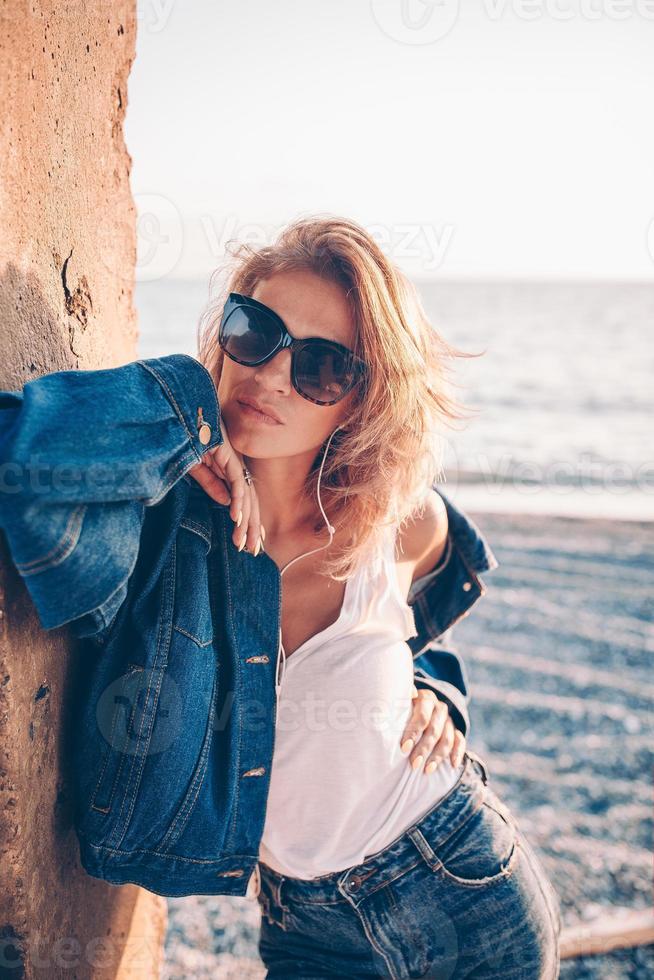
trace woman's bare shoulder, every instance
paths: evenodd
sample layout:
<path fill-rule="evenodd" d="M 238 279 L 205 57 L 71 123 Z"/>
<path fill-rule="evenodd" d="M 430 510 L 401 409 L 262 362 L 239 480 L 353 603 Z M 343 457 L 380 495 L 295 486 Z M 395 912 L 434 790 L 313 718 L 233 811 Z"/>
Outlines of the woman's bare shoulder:
<path fill-rule="evenodd" d="M 449 527 L 447 511 L 442 498 L 433 488 L 428 493 L 422 514 L 417 515 L 406 521 L 398 532 L 395 555 L 397 563 L 411 563 L 413 567 L 413 581 L 431 571 L 439 562 L 445 550 Z"/>

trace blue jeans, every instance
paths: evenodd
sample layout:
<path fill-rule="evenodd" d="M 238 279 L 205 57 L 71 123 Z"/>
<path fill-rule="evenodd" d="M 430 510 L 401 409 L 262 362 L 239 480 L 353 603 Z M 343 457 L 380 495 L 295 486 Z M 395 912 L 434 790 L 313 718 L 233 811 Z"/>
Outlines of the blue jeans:
<path fill-rule="evenodd" d="M 260 861 L 262 918 L 258 950 L 270 978 L 337 976 L 343 978 L 377 977 L 446 979 L 453 978 L 500 978 L 506 980 L 551 980 L 559 976 L 559 936 L 561 923 L 558 899 L 536 855 L 519 830 L 513 816 L 487 785 L 486 766 L 475 754 L 467 752 L 459 781 L 427 814 L 388 845 L 352 868 L 307 880 L 284 876 Z"/>

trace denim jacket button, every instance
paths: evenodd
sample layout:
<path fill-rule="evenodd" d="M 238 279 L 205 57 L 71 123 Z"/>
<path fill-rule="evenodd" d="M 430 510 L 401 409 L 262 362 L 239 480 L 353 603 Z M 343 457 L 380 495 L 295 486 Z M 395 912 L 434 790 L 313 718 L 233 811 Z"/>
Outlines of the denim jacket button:
<path fill-rule="evenodd" d="M 465 581 L 462 586 L 462 587 L 464 591 L 468 591 L 470 590 L 472 586 L 470 581 Z"/>
<path fill-rule="evenodd" d="M 203 419 L 203 409 L 200 405 L 197 410 L 197 424 L 199 439 L 202 445 L 206 445 L 210 441 L 211 435 L 211 426 Z"/>

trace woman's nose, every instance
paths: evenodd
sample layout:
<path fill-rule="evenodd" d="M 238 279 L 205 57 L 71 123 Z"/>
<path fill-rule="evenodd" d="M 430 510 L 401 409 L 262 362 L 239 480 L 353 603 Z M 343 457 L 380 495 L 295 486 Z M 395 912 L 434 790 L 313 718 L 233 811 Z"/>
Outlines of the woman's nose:
<path fill-rule="evenodd" d="M 278 387 L 282 387 L 287 390 L 291 387 L 291 351 L 286 349 L 276 353 L 270 360 L 254 368 L 255 372 L 255 378 L 260 378 L 270 384 L 274 384 Z"/>

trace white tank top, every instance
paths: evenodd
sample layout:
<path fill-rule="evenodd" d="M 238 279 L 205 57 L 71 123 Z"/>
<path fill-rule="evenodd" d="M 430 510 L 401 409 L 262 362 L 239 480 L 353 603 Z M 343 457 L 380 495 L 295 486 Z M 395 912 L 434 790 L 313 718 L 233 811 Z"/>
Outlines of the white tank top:
<path fill-rule="evenodd" d="M 259 859 L 283 875 L 309 879 L 353 866 L 388 845 L 436 804 L 454 785 L 460 773 L 446 759 L 433 773 L 424 774 L 424 764 L 414 771 L 400 748 L 400 739 L 412 711 L 413 659 L 407 639 L 417 634 L 413 612 L 401 592 L 394 555 L 396 528 L 391 527 L 379 562 L 362 567 L 347 581 L 339 619 L 306 641 L 287 658 L 279 694 L 269 794 Z"/>

